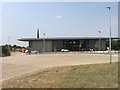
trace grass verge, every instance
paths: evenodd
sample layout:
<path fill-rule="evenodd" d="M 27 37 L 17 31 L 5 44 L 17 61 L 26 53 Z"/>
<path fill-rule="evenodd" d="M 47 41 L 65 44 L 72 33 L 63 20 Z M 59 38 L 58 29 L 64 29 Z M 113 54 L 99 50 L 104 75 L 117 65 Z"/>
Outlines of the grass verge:
<path fill-rule="evenodd" d="M 6 88 L 117 88 L 118 86 L 118 63 L 114 63 L 110 64 L 102 64 L 84 65 L 71 66 L 61 67 L 53 68 L 53 69 L 29 75 L 30 76 L 25 76 L 12 79 L 8 80 L 3 82 L 3 87 Z"/>

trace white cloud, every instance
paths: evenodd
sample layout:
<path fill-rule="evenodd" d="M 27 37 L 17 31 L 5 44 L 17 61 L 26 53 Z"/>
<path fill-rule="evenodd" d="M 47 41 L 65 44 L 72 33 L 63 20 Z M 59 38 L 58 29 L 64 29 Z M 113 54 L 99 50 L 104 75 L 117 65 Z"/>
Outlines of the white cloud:
<path fill-rule="evenodd" d="M 58 18 L 56 19 L 62 19 L 64 17 L 60 15 L 55 16 Z"/>

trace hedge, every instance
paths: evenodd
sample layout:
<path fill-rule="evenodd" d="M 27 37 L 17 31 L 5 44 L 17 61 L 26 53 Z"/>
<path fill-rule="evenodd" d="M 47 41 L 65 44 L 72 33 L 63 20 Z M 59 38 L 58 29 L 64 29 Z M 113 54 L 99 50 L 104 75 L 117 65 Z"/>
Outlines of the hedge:
<path fill-rule="evenodd" d="M 9 51 L 8 45 L 3 45 L 5 46 L 0 46 L 0 56 L 4 57 L 5 56 L 10 56 L 11 54 L 10 53 L 10 49 Z"/>

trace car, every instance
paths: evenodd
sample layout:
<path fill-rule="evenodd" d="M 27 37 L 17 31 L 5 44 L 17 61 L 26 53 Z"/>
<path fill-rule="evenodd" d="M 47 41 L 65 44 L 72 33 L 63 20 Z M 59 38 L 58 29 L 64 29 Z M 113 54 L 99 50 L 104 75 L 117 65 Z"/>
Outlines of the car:
<path fill-rule="evenodd" d="M 28 53 L 28 50 L 25 50 L 25 53 Z"/>
<path fill-rule="evenodd" d="M 32 51 L 26 50 L 25 53 L 32 54 L 37 54 L 39 52 L 36 50 L 30 50 Z"/>
<path fill-rule="evenodd" d="M 61 49 L 61 52 L 69 52 L 69 50 L 67 49 Z"/>
<path fill-rule="evenodd" d="M 32 51 L 29 53 L 33 53 L 37 54 L 39 52 L 36 50 L 30 50 Z"/>

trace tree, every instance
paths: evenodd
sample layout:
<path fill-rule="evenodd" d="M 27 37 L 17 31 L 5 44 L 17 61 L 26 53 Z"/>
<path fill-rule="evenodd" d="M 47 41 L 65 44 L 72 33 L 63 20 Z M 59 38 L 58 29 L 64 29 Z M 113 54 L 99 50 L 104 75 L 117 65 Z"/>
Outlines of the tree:
<path fill-rule="evenodd" d="M 120 50 L 120 40 L 118 39 L 112 39 L 111 46 L 112 46 L 111 49 L 114 50 Z M 109 47 L 109 40 L 110 39 L 106 40 L 106 47 Z"/>

